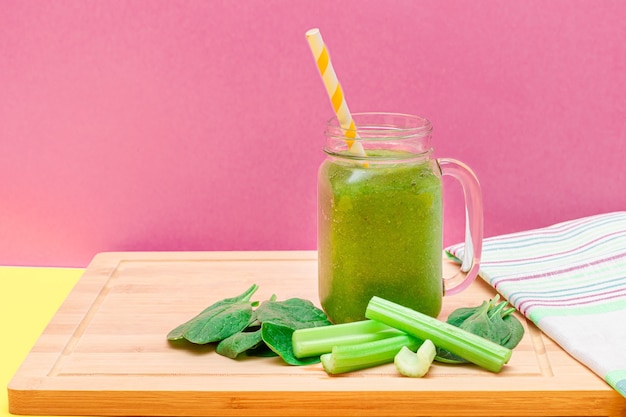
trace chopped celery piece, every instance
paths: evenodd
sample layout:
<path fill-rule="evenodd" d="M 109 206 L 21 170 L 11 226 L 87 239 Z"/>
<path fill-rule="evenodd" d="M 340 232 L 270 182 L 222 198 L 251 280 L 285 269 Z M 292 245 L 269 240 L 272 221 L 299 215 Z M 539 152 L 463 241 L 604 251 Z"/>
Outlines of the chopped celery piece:
<path fill-rule="evenodd" d="M 414 352 L 405 346 L 397 354 L 394 359 L 394 363 L 397 369 L 402 375 L 410 377 L 423 377 L 428 372 L 433 361 L 436 355 L 436 348 L 430 339 L 426 339 L 416 352 Z"/>
<path fill-rule="evenodd" d="M 396 354 L 405 346 L 413 350 L 417 349 L 422 342 L 415 338 L 406 334 L 399 335 L 376 341 L 364 343 L 339 346 L 332 347 L 332 352 L 321 355 L 321 362 L 325 371 L 330 374 L 337 374 L 359 370 L 392 362 Z"/>
<path fill-rule="evenodd" d="M 327 326 L 298 329 L 293 333 L 292 338 L 293 350 L 296 357 L 301 358 L 312 356 L 318 356 L 322 354 L 331 352 L 333 347 L 351 344 L 359 344 L 383 339 L 402 334 L 405 334 L 399 330 L 377 321 L 368 320 L 353 322 Z"/>
<path fill-rule="evenodd" d="M 375 296 L 370 300 L 365 314 L 368 319 L 376 320 L 403 331 L 415 337 L 423 340 L 430 339 L 438 347 L 444 349 L 492 372 L 499 372 L 503 366 L 510 359 L 512 351 L 507 348 L 454 326 L 390 301 Z"/>

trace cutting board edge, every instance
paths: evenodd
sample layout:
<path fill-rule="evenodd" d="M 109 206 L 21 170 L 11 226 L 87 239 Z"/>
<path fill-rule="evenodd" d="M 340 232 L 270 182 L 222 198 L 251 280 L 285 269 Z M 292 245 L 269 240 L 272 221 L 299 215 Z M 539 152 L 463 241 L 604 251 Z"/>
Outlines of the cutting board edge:
<path fill-rule="evenodd" d="M 357 410 L 361 416 L 405 416 L 410 414 L 416 416 L 439 415 L 446 410 L 472 409 L 472 415 L 495 416 L 520 416 L 520 405 L 524 405 L 523 416 L 622 416 L 626 411 L 626 404 L 621 396 L 613 391 L 607 391 L 599 395 L 597 391 L 534 390 L 502 391 L 494 398 L 494 391 L 463 391 L 451 399 L 445 396 L 446 391 L 330 391 L 326 392 L 288 391 L 109 391 L 105 390 L 93 391 L 93 395 L 85 396 L 85 392 L 59 390 L 39 391 L 35 397 L 24 391 L 9 389 L 9 413 L 17 415 L 96 415 L 92 410 L 97 409 L 97 415 L 106 416 L 146 415 L 151 416 L 327 416 L 354 416 Z"/>

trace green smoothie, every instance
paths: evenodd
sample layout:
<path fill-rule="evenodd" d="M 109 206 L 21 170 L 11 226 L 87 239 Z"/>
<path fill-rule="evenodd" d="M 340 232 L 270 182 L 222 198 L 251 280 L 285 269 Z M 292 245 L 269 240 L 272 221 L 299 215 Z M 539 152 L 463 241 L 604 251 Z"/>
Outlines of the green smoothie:
<path fill-rule="evenodd" d="M 352 161 L 328 159 L 321 164 L 318 179 L 318 219 L 319 287 L 321 305 L 334 323 L 362 320 L 369 300 L 374 296 L 382 297 L 432 316 L 440 314 L 443 293 L 442 274 L 442 190 L 440 172 L 434 161 L 362 164 Z"/>

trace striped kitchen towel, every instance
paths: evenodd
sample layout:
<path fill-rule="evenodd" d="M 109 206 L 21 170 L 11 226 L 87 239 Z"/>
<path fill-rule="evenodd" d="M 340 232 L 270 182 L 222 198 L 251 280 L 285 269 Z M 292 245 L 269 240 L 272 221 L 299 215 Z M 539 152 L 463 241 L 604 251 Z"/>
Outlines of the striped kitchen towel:
<path fill-rule="evenodd" d="M 499 292 L 522 313 L 570 354 L 602 378 L 626 398 L 626 212 L 613 212 L 569 221 L 538 229 L 487 238 L 484 240 L 480 276 Z M 464 244 L 447 247 L 446 252 L 457 259 L 463 258 Z"/>

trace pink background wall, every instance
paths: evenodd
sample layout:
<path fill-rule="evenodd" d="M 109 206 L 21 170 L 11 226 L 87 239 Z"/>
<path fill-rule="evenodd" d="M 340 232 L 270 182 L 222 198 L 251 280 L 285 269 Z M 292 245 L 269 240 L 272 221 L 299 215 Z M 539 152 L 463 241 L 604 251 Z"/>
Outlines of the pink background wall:
<path fill-rule="evenodd" d="M 303 34 L 308 28 L 319 27 L 328 45 L 352 111 L 397 111 L 427 116 L 435 126 L 436 155 L 461 159 L 474 168 L 483 186 L 487 236 L 548 225 L 563 220 L 626 208 L 626 1 L 407 1 L 353 0 L 174 1 L 0 0 L 0 264 L 85 266 L 97 252 L 116 250 L 236 250 L 315 249 L 316 169 L 322 159 L 323 125 L 332 112 Z M 448 182 L 445 243 L 462 240 L 463 224 L 460 190 Z"/>

